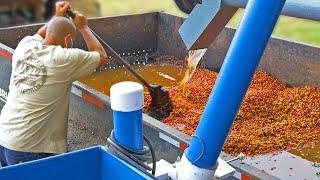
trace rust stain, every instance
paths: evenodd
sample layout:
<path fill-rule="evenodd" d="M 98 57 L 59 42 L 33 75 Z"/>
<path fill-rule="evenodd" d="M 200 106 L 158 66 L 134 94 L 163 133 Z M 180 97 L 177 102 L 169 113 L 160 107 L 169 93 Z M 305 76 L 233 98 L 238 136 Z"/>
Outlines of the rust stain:
<path fill-rule="evenodd" d="M 255 178 L 253 178 L 248 175 L 244 173 L 242 173 L 241 176 L 241 180 L 252 180 Z"/>
<path fill-rule="evenodd" d="M 0 50 L 0 56 L 2 56 L 12 61 L 12 54 L 8 52 L 5 50 Z"/>
<path fill-rule="evenodd" d="M 104 109 L 104 103 L 99 99 L 98 98 L 91 95 L 87 92 L 86 91 L 82 91 L 82 97 L 85 101 L 90 103 L 96 106 L 101 109 Z"/>
<path fill-rule="evenodd" d="M 184 143 L 180 143 L 180 147 L 178 147 L 182 150 L 185 150 L 188 146 L 188 145 Z"/>

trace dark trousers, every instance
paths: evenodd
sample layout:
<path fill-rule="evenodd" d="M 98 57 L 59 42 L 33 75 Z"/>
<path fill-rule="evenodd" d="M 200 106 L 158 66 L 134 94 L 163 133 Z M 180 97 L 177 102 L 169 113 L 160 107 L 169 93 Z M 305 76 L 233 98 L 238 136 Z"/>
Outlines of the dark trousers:
<path fill-rule="evenodd" d="M 22 152 L 11 150 L 4 147 L 0 145 L 0 167 L 4 167 L 12 165 L 30 161 L 48 157 L 53 155 L 54 154 L 46 153 L 38 153 Z"/>

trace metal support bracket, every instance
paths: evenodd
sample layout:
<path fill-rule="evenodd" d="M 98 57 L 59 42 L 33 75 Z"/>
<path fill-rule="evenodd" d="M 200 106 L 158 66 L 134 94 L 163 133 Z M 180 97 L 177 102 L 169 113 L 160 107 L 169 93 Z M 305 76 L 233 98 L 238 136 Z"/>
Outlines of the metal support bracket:
<path fill-rule="evenodd" d="M 203 0 L 201 4 L 197 4 L 189 16 L 182 25 L 179 30 L 179 32 L 188 50 L 189 49 L 200 49 L 207 48 L 219 34 L 230 20 L 236 12 L 238 8 L 227 6 L 222 5 L 221 0 Z"/>
<path fill-rule="evenodd" d="M 210 169 L 199 168 L 191 164 L 191 162 L 184 156 L 183 156 L 180 162 L 176 162 L 175 164 L 171 164 L 163 160 L 158 161 L 157 164 L 156 178 L 159 179 L 168 179 L 168 176 L 169 177 L 174 180 L 191 180 L 195 179 L 199 180 L 216 179 L 226 179 L 229 177 L 233 176 L 236 170 L 232 167 L 225 161 L 219 158 L 216 165 Z"/>

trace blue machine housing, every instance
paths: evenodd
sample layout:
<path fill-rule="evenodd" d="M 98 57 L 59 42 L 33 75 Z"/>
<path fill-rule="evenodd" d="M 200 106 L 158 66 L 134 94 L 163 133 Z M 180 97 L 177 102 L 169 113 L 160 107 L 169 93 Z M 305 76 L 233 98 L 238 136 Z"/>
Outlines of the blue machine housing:
<path fill-rule="evenodd" d="M 131 179 L 139 180 L 142 179 L 153 179 L 151 177 L 111 154 L 102 146 L 98 146 L 90 148 L 72 152 L 47 158 L 11 166 L 0 168 L 0 180 L 5 180 L 70 180 L 74 179 L 79 180 L 108 180 Z"/>
<path fill-rule="evenodd" d="M 131 112 L 127 112 L 113 111 L 114 123 L 114 137 L 117 142 L 118 143 L 123 146 L 127 148 L 129 148 L 133 150 L 143 150 L 144 146 L 143 140 L 142 113 L 142 109 L 139 110 Z"/>

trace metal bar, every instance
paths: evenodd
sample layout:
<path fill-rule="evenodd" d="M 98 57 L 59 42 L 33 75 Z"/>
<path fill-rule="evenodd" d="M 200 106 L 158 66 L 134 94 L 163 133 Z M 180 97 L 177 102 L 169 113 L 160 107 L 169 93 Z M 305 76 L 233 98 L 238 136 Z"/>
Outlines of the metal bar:
<path fill-rule="evenodd" d="M 95 36 L 106 48 L 107 53 L 108 53 L 121 63 L 139 80 L 143 85 L 147 87 L 151 94 L 151 92 L 152 88 L 149 83 L 147 83 L 145 79 L 134 69 L 117 53 L 100 37 L 97 33 L 90 28 L 89 28 L 90 30 Z"/>
<path fill-rule="evenodd" d="M 287 0 L 281 13 L 282 14 L 288 16 L 318 21 L 320 21 L 320 1 L 318 0 Z M 222 0 L 222 4 L 234 7 L 243 8 L 245 8 L 246 4 L 247 4 L 248 0 Z"/>
<path fill-rule="evenodd" d="M 186 152 L 186 156 L 191 163 L 200 168 L 210 168 L 214 166 L 220 153 L 242 101 L 249 86 L 250 82 L 262 56 L 266 46 L 285 2 L 285 0 L 250 0 L 246 8 L 244 16 L 236 33 L 229 49 L 214 87 L 211 93 L 205 109 L 190 145 Z"/>

